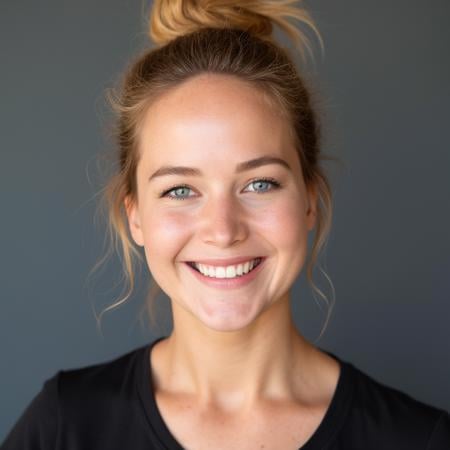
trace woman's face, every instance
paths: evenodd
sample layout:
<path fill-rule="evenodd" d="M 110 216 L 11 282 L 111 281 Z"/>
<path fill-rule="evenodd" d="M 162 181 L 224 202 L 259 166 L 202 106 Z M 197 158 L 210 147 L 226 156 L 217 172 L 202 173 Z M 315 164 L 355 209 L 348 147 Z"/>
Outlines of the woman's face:
<path fill-rule="evenodd" d="M 228 75 L 203 74 L 188 81 L 160 97 L 148 110 L 142 125 L 139 148 L 141 157 L 137 170 L 138 200 L 135 204 L 126 203 L 130 231 L 136 243 L 144 248 L 147 262 L 154 279 L 172 301 L 172 306 L 212 329 L 225 331 L 238 330 L 250 324 L 277 302 L 289 301 L 289 290 L 303 267 L 307 252 L 307 234 L 315 225 L 316 201 L 313 192 L 306 189 L 301 172 L 299 158 L 290 140 L 287 122 L 263 102 L 261 92 L 237 79 Z M 262 262 L 246 275 L 238 274 L 252 266 L 237 263 L 262 257 Z M 188 262 L 203 262 L 210 277 L 198 272 Z M 214 278 L 226 275 L 233 278 Z"/>

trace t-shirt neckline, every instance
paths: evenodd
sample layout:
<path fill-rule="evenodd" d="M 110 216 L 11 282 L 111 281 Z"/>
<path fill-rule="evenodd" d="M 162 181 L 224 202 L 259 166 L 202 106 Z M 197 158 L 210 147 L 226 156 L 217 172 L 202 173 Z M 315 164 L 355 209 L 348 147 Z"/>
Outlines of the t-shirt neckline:
<path fill-rule="evenodd" d="M 341 369 L 336 388 L 329 406 L 321 422 L 313 434 L 309 439 L 299 450 L 317 450 L 321 449 L 333 439 L 338 434 L 344 423 L 349 412 L 353 396 L 353 382 L 354 370 L 352 365 L 346 361 L 341 359 L 331 352 L 321 349 L 326 353 L 337 361 L 340 365 Z M 160 341 L 166 338 L 165 336 L 158 338 L 146 346 L 142 348 L 140 358 L 140 365 L 138 372 L 140 379 L 137 384 L 138 391 L 147 420 L 149 425 L 153 431 L 154 435 L 158 437 L 164 447 L 171 450 L 184 450 L 180 444 L 171 433 L 161 415 L 156 403 L 153 380 L 151 373 L 150 360 L 150 353 L 153 346 Z"/>

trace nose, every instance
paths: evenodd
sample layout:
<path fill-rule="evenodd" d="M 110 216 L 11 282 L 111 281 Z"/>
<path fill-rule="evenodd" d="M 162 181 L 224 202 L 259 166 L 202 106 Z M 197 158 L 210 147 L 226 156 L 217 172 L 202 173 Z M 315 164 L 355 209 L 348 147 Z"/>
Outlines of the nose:
<path fill-rule="evenodd" d="M 248 229 L 245 218 L 245 212 L 243 208 L 236 199 L 231 196 L 224 194 L 215 196 L 207 201 L 200 213 L 199 221 L 200 225 L 200 236 L 203 242 L 222 248 L 229 247 L 246 239 L 248 233 Z"/>

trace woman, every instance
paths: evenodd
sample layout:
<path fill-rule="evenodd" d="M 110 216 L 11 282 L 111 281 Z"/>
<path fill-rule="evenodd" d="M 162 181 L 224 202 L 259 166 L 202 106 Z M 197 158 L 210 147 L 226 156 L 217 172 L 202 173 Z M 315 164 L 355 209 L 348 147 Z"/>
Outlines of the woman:
<path fill-rule="evenodd" d="M 172 302 L 173 333 L 109 362 L 59 373 L 49 379 L 7 438 L 1 449 L 229 449 L 450 449 L 450 419 L 448 413 L 375 381 L 349 363 L 312 345 L 296 329 L 290 312 L 289 291 L 306 262 L 308 232 L 317 229 L 307 271 L 309 275 L 330 226 L 331 191 L 321 167 L 317 119 L 307 89 L 288 54 L 272 40 L 272 24 L 276 23 L 301 44 L 302 34 L 285 20 L 294 16 L 316 29 L 308 13 L 288 2 L 249 1 L 157 1 L 153 3 L 150 34 L 159 47 L 147 52 L 130 67 L 115 106 L 119 113 L 120 170 L 109 186 L 108 197 L 111 203 L 111 224 L 123 246 L 125 263 L 132 280 L 132 242 L 143 249 L 151 275 Z"/>

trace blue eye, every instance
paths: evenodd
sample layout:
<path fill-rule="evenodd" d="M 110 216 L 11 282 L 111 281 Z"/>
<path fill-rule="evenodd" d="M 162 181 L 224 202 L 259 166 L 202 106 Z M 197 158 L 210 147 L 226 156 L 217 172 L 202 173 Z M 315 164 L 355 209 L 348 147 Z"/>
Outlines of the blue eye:
<path fill-rule="evenodd" d="M 280 187 L 280 183 L 275 180 L 271 178 L 261 178 L 253 181 L 248 185 L 260 186 L 253 191 L 252 192 L 260 193 L 264 193 L 271 190 L 276 189 Z M 269 186 L 269 188 L 264 188 L 264 186 Z"/>
<path fill-rule="evenodd" d="M 183 200 L 189 197 L 182 195 L 188 191 L 192 189 L 186 185 L 180 185 L 172 188 L 166 191 L 161 194 L 161 197 L 167 197 L 178 200 Z M 181 193 L 180 195 L 169 195 L 167 194 L 174 193 L 178 193 L 182 192 Z"/>
<path fill-rule="evenodd" d="M 271 190 L 277 189 L 281 187 L 281 184 L 273 178 L 259 178 L 250 182 L 248 185 L 252 185 L 257 188 L 249 191 L 251 192 L 258 193 L 258 194 L 265 193 Z M 166 197 L 172 199 L 179 200 L 183 200 L 187 199 L 193 196 L 185 195 L 188 191 L 193 191 L 190 187 L 186 185 L 177 185 L 161 193 L 159 197 Z"/>

